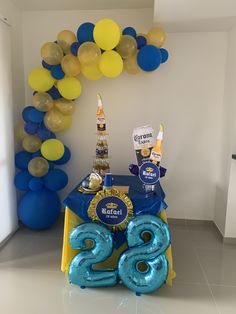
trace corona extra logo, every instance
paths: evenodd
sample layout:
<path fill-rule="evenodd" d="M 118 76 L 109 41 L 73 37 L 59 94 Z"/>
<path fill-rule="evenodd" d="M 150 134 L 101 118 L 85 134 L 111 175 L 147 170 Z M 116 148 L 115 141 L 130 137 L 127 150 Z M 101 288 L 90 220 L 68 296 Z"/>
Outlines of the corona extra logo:
<path fill-rule="evenodd" d="M 114 203 L 110 202 L 112 203 L 107 203 L 106 206 L 108 209 L 116 209 L 118 206 L 119 205 Z"/>

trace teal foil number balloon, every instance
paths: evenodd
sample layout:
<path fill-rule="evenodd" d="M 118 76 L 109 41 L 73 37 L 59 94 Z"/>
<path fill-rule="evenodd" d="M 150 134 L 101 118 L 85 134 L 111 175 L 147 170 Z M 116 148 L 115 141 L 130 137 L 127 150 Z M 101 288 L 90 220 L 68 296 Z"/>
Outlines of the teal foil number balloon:
<path fill-rule="evenodd" d="M 166 281 L 168 274 L 168 261 L 164 254 L 170 244 L 170 235 L 168 227 L 160 218 L 152 215 L 142 215 L 136 217 L 129 222 L 127 229 L 127 240 L 129 248 L 120 257 L 118 265 L 118 273 L 123 283 L 130 289 L 136 292 L 136 294 L 146 293 L 150 293 L 161 287 Z M 145 233 L 149 233 L 150 240 L 146 243 L 143 237 Z M 140 270 L 139 268 L 140 262 L 147 266 L 145 271 Z"/>
<path fill-rule="evenodd" d="M 113 247 L 113 243 L 112 236 L 110 232 L 107 228 L 100 224 L 94 223 L 85 223 L 76 227 L 72 232 L 70 236 L 70 244 L 73 249 L 86 249 L 81 252 L 74 257 L 71 262 L 69 269 L 69 281 L 74 284 L 81 286 L 81 288 L 89 287 L 108 286 L 114 286 L 117 282 L 117 271 L 109 270 L 93 270 L 92 265 L 103 261 L 107 259 L 112 253 Z M 92 241 L 94 245 L 89 247 L 85 244 L 88 239 Z"/>

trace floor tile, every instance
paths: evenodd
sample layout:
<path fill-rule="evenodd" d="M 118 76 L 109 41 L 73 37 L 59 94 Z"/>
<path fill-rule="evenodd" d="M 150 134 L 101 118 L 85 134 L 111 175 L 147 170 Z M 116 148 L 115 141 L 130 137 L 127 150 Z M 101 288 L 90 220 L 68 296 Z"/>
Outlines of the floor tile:
<path fill-rule="evenodd" d="M 62 250 L 62 239 L 59 238 L 33 237 L 32 240 L 22 253 L 19 254 L 16 259 L 6 261 L 5 263 L 0 263 L 0 267 L 9 268 L 15 268 L 32 269 L 41 270 L 56 271 L 60 271 L 60 266 Z"/>
<path fill-rule="evenodd" d="M 208 280 L 210 284 L 231 285 L 236 287 L 236 274 L 235 270 L 236 260 L 236 249 L 197 249 L 197 253 L 199 257 L 200 262 L 204 270 Z"/>
<path fill-rule="evenodd" d="M 211 286 L 211 287 L 212 291 L 217 304 L 222 314 L 235 314 L 236 312 L 236 287 L 213 286 Z"/>
<path fill-rule="evenodd" d="M 204 285 L 182 284 L 178 283 L 174 283 L 173 287 L 165 286 L 153 294 L 149 295 L 145 295 L 138 298 L 137 303 L 137 314 L 179 314 L 183 313 L 192 314 L 197 314 L 201 313 L 204 314 L 218 314 L 217 309 L 209 289 L 208 287 Z"/>

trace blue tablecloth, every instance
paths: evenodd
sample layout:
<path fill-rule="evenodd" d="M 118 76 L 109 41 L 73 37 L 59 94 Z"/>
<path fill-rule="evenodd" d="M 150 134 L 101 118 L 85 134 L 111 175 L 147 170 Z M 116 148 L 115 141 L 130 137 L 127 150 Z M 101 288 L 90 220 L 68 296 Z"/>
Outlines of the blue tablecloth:
<path fill-rule="evenodd" d="M 165 194 L 159 182 L 157 184 L 154 193 L 148 195 L 144 193 L 143 185 L 137 176 L 131 176 L 113 175 L 113 185 L 120 186 L 129 186 L 129 191 L 128 195 L 131 200 L 133 204 L 134 210 L 134 215 L 147 214 L 151 214 L 156 215 L 162 210 L 166 209 L 167 205 L 164 200 Z M 87 213 L 88 208 L 92 199 L 93 199 L 94 195 L 90 194 L 85 194 L 78 192 L 78 188 L 81 184 L 81 183 L 64 199 L 63 204 L 71 210 L 77 215 L 85 222 L 91 222 L 91 220 Z M 115 247 L 117 248 L 124 243 L 126 239 L 124 231 L 116 231 L 113 236 L 114 242 Z"/>

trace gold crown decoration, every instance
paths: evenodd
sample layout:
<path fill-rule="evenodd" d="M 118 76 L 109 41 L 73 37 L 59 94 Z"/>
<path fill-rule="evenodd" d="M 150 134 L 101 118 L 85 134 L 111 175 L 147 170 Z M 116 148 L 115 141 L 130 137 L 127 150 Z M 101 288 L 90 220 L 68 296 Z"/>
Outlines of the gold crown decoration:
<path fill-rule="evenodd" d="M 153 172 L 153 168 L 149 167 L 147 167 L 146 170 L 148 172 Z"/>
<path fill-rule="evenodd" d="M 96 221 L 100 222 L 104 224 L 113 231 L 121 230 L 125 230 L 127 225 L 127 224 L 133 216 L 133 206 L 132 202 L 128 196 L 114 188 L 110 189 L 112 190 L 107 190 L 105 189 L 98 192 L 94 197 L 90 203 L 90 205 L 88 209 L 88 216 L 93 220 L 91 221 Z M 118 224 L 112 226 L 104 223 L 104 222 L 100 220 L 98 216 L 96 211 L 97 205 L 101 200 L 107 197 L 111 197 L 112 196 L 116 197 L 118 198 L 125 203 L 125 204 L 127 208 L 127 214 L 123 221 Z M 106 207 L 110 209 L 113 209 L 118 207 L 118 205 L 111 202 L 109 202 Z"/>

